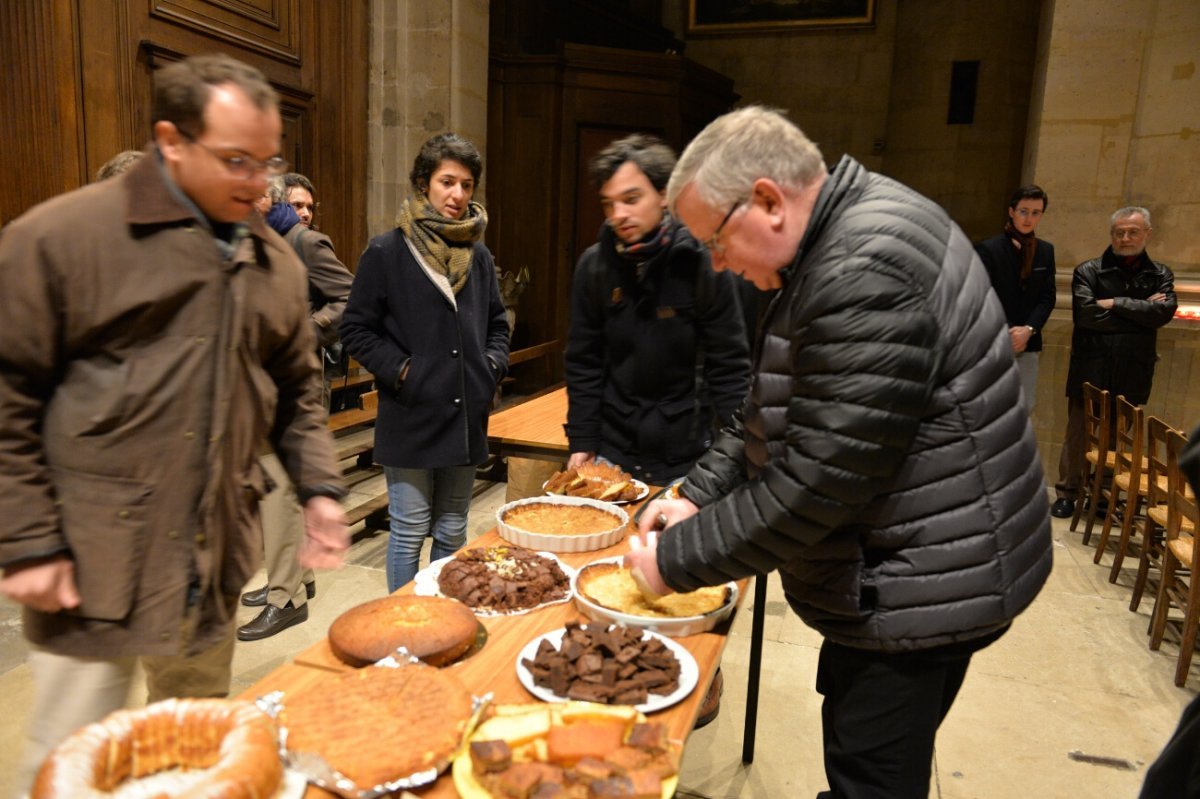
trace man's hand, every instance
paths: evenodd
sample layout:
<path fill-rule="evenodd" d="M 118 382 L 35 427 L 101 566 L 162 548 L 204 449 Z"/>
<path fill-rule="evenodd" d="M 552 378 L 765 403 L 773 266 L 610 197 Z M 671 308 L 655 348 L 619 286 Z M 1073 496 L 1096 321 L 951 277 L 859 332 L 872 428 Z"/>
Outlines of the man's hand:
<path fill-rule="evenodd" d="M 674 500 L 660 499 L 650 502 L 641 513 L 638 526 L 639 532 L 644 535 L 652 530 L 665 529 L 677 523 L 698 513 L 699 507 L 686 498 L 681 497 Z"/>
<path fill-rule="evenodd" d="M 1032 332 L 1028 326 L 1014 326 L 1009 329 L 1011 343 L 1014 354 L 1021 354 L 1025 351 L 1029 341 L 1032 336 Z"/>
<path fill-rule="evenodd" d="M 1167 300 L 1167 295 L 1161 291 L 1150 296 L 1148 300 L 1152 302 L 1162 302 Z"/>
<path fill-rule="evenodd" d="M 78 607 L 81 601 L 74 575 L 74 561 L 66 556 L 57 556 L 49 558 L 5 567 L 4 575 L 0 580 L 0 593 L 16 602 L 42 612 L 51 613 Z"/>
<path fill-rule="evenodd" d="M 349 536 L 345 513 L 340 503 L 332 498 L 323 496 L 314 496 L 305 503 L 304 512 L 306 536 L 296 557 L 300 565 L 307 568 L 337 568 L 342 565 L 344 554 L 349 545 Z"/>
<path fill-rule="evenodd" d="M 663 581 L 657 566 L 657 532 L 653 531 L 629 538 L 631 550 L 624 556 L 623 565 L 628 568 L 641 593 L 652 601 L 673 592 Z"/>
<path fill-rule="evenodd" d="M 630 571 L 641 592 L 651 600 L 673 592 L 663 580 L 657 566 L 657 550 L 658 532 L 698 513 L 699 508 L 689 500 L 683 497 L 672 500 L 655 500 L 649 503 L 641 513 L 639 524 L 639 534 L 629 538 L 631 550 L 625 555 L 623 563 Z"/>
<path fill-rule="evenodd" d="M 595 459 L 596 453 L 584 451 L 585 452 L 575 452 L 570 454 L 567 464 L 567 469 L 574 469 L 584 464 L 591 462 Z"/>
<path fill-rule="evenodd" d="M 1110 310 L 1114 307 L 1114 301 L 1111 297 L 1106 299 L 1099 299 L 1096 301 L 1098 306 L 1105 309 Z"/>

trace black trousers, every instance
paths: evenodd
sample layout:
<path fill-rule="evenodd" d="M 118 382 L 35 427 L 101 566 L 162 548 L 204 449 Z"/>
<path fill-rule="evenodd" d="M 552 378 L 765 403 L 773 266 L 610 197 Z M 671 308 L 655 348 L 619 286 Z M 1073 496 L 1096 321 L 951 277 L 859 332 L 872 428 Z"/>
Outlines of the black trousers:
<path fill-rule="evenodd" d="M 831 791 L 819 793 L 817 799 L 903 799 L 928 796 L 935 734 L 957 695 L 976 647 L 945 648 L 898 654 L 889 654 L 855 649 L 824 641 L 819 658 L 816 688 L 824 697 L 822 711 L 825 769 Z"/>

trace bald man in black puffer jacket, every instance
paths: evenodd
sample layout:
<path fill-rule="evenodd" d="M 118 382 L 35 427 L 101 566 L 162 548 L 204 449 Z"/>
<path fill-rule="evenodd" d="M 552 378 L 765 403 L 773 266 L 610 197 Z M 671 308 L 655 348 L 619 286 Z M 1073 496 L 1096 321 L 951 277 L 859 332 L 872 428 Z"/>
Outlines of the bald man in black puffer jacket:
<path fill-rule="evenodd" d="M 764 319 L 751 391 L 745 407 L 688 475 L 678 500 L 655 502 L 642 515 L 647 546 L 627 558 L 653 592 L 681 591 L 778 570 L 792 610 L 825 637 L 818 667 L 829 796 L 926 796 L 935 731 L 958 693 L 972 654 L 998 639 L 1038 593 L 1052 565 L 1048 501 L 1035 440 L 1020 399 L 1020 383 L 1001 306 L 968 239 L 941 207 L 846 157 L 829 174 L 817 148 L 781 114 L 752 106 L 721 117 L 695 139 L 680 160 L 668 187 L 668 200 L 696 237 L 712 248 L 714 269 L 733 269 L 761 289 L 780 289 Z M 647 532 L 660 513 L 668 524 L 653 546 Z"/>

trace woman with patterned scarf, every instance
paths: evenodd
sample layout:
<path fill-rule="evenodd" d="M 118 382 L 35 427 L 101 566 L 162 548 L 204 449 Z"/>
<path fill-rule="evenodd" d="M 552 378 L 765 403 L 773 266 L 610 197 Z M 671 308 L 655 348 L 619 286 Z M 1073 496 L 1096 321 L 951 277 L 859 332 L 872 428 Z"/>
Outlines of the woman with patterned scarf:
<path fill-rule="evenodd" d="M 1039 354 L 1042 349 L 1041 331 L 1056 303 L 1054 248 L 1052 244 L 1035 236 L 1035 232 L 1048 206 L 1048 197 L 1042 188 L 1031 184 L 1017 189 L 1010 199 L 1007 221 L 1003 233 L 976 244 L 976 250 L 988 272 L 994 290 L 1001 302 L 1007 319 L 1012 347 L 1019 368 L 1027 413 L 1032 415 L 1035 406 Z"/>
<path fill-rule="evenodd" d="M 665 187 L 675 163 L 675 154 L 655 137 L 637 133 L 612 143 L 590 162 L 590 170 L 606 219 L 597 242 L 583 253 L 575 271 L 566 359 L 570 467 L 601 457 L 618 465 L 647 484 L 665 485 L 684 476 L 699 456 L 707 450 L 717 429 L 729 421 L 746 396 L 749 376 L 748 342 L 738 300 L 734 274 L 713 272 L 707 249 L 665 210 Z"/>
<path fill-rule="evenodd" d="M 346 350 L 374 375 L 379 396 L 375 433 L 374 459 L 385 468 L 391 523 L 387 560 L 389 592 L 409 582 L 418 571 L 421 547 L 426 536 L 433 536 L 431 560 L 451 555 L 465 543 L 467 516 L 475 470 L 487 457 L 486 426 L 490 403 L 508 362 L 508 328 L 491 254 L 481 241 L 488 220 L 483 206 L 471 200 L 482 171 L 482 159 L 473 144 L 451 132 L 433 137 L 423 145 L 410 174 L 412 192 L 401 207 L 395 229 L 373 239 L 361 256 L 340 332 Z"/>

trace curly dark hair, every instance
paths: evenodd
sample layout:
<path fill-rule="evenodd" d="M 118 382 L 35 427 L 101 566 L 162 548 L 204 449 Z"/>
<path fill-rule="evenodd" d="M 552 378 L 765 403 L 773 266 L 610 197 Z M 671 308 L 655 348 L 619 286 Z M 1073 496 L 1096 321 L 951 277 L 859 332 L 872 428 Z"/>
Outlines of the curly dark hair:
<path fill-rule="evenodd" d="M 1028 184 L 1015 190 L 1010 198 L 1008 206 L 1011 209 L 1015 209 L 1018 203 L 1024 199 L 1039 199 L 1043 201 L 1043 211 L 1048 209 L 1049 203 L 1048 196 L 1042 188 L 1034 184 Z"/>
<path fill-rule="evenodd" d="M 428 189 L 430 179 L 443 160 L 453 160 L 466 167 L 478 185 L 482 172 L 482 159 L 478 150 L 470 141 L 452 132 L 447 132 L 435 136 L 426 141 L 415 159 L 409 177 L 413 187 L 424 194 Z"/>
<path fill-rule="evenodd" d="M 676 156 L 673 150 L 658 138 L 652 135 L 639 133 L 630 135 L 613 142 L 589 161 L 589 176 L 597 190 L 602 187 L 625 162 L 633 162 L 646 176 L 657 191 L 664 191 L 676 162 Z"/>
<path fill-rule="evenodd" d="M 164 67 L 155 72 L 152 111 L 152 125 L 161 120 L 171 121 L 183 134 L 194 138 L 204 133 L 203 112 L 208 102 L 212 87 L 229 83 L 241 89 L 257 108 L 264 111 L 278 106 L 278 96 L 261 71 L 222 53 L 190 57 Z"/>

